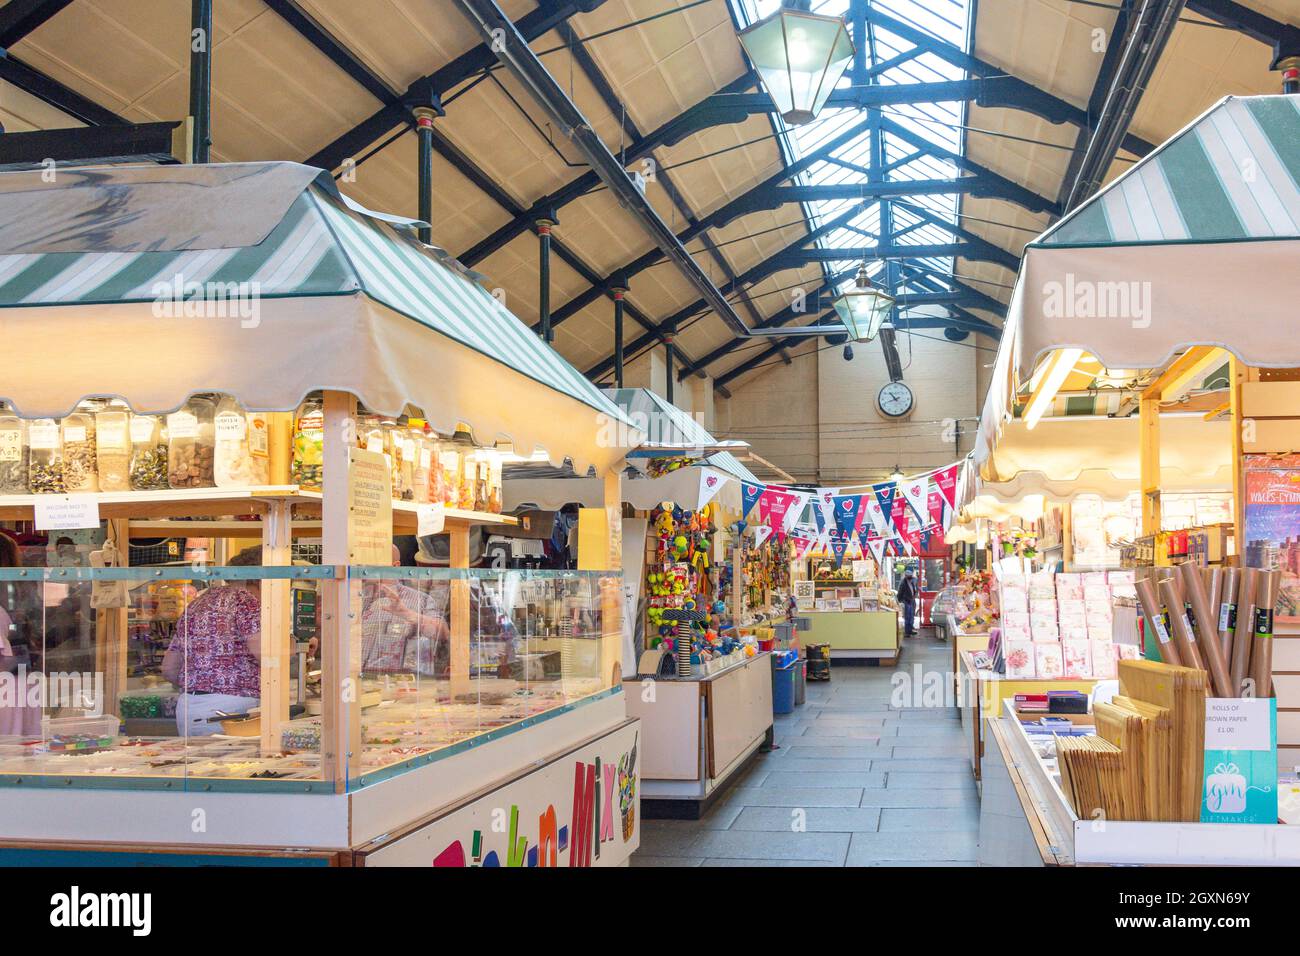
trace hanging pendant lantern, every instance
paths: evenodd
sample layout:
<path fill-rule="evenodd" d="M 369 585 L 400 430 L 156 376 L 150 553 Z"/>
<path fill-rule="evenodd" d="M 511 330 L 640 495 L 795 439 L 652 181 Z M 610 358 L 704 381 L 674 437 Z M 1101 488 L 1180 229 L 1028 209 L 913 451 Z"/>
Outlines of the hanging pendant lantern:
<path fill-rule="evenodd" d="M 771 15 L 742 30 L 739 39 L 782 118 L 790 125 L 804 124 L 815 118 L 852 60 L 855 52 L 854 46 L 842 17 L 813 14 L 805 10 L 782 7 Z"/>
<path fill-rule="evenodd" d="M 853 286 L 842 292 L 832 302 L 834 309 L 852 336 L 859 341 L 870 341 L 890 322 L 889 318 L 895 302 L 894 298 L 871 284 L 865 261 L 860 267 Z"/>

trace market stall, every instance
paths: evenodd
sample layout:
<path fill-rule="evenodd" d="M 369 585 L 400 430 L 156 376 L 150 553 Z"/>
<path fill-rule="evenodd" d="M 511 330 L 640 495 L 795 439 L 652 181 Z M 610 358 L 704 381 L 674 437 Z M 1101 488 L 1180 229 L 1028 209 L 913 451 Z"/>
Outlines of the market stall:
<path fill-rule="evenodd" d="M 1067 717 L 1074 730 L 1025 714 L 1003 696 L 986 756 L 985 786 L 995 765 L 999 794 L 1025 793 L 1022 832 L 1048 833 L 1058 862 L 1149 863 L 1296 862 L 1293 831 L 1279 826 L 1278 793 L 1300 752 L 1298 709 L 1300 630 L 1290 623 L 1293 581 L 1285 547 L 1298 531 L 1288 455 L 1297 448 L 1299 349 L 1279 310 L 1300 291 L 1300 276 L 1284 264 L 1297 250 L 1300 192 L 1293 172 L 1300 158 L 1300 109 L 1294 96 L 1226 98 L 1026 247 L 981 424 L 975 460 L 984 481 L 1006 481 L 1035 466 L 1028 456 L 1009 471 L 1019 428 L 1029 433 L 1030 454 L 1042 431 L 1047 460 L 1060 445 L 1047 430 L 1065 389 L 1087 362 L 1094 378 L 1123 383 L 1111 414 L 1131 423 L 1117 448 L 1138 461 L 1116 476 L 1137 484 L 1127 516 L 1133 538 L 1104 549 L 1105 583 L 1112 587 L 1112 643 L 1116 649 L 1120 696 Z M 1017 623 L 1001 607 L 1000 652 L 1005 658 L 1037 640 L 1033 602 Z M 1089 572 L 1083 572 L 1083 620 L 1071 606 L 1068 621 L 1096 647 L 1090 611 L 1104 602 L 1088 596 Z M 1139 773 L 1140 754 L 1175 754 L 1176 770 Z M 1066 609 L 1058 575 L 1056 630 L 1068 653 Z M 985 806 L 991 828 L 1005 828 L 1008 800 Z M 1179 478 L 1200 492 L 1189 508 L 1173 491 Z M 1232 270 L 1231 288 L 1211 279 L 1210 261 Z M 1207 426 L 1220 428 L 1204 456 L 1200 442 Z M 1044 478 L 1078 480 L 1089 465 Z M 1077 503 L 1074 566 L 1080 567 Z M 1103 838 L 1089 820 L 1106 816 Z"/>
<path fill-rule="evenodd" d="M 640 719 L 641 794 L 646 815 L 697 816 L 765 741 L 773 721 L 770 654 L 759 652 L 756 637 L 742 638 L 740 625 L 763 619 L 752 600 L 770 595 L 772 582 L 736 517 L 742 507 L 741 484 L 758 480 L 734 455 L 749 447 L 742 441 L 719 442 L 688 414 L 647 389 L 607 389 L 605 393 L 642 435 L 628 453 L 621 498 L 637 515 L 628 519 L 624 676 L 628 713 Z M 560 508 L 567 504 L 598 505 L 602 491 L 598 478 L 581 476 L 574 468 L 517 465 L 506 468 L 504 490 L 507 507 Z"/>
<path fill-rule="evenodd" d="M 799 614 L 809 619 L 810 627 L 800 635 L 805 644 L 829 645 L 832 661 L 853 659 L 874 661 L 885 667 L 897 664 L 902 648 L 902 630 L 897 602 L 888 578 L 873 559 L 837 560 L 832 554 L 814 554 L 796 562 L 793 587 Z"/>
<path fill-rule="evenodd" d="M 439 250 L 417 243 L 404 221 L 371 213 L 341 197 L 328 173 L 288 163 L 61 170 L 55 184 L 34 173 L 0 173 L 0 338 L 12 358 L 0 389 L 7 456 L 0 520 L 30 522 L 45 532 L 108 527 L 92 567 L 0 567 L 0 596 L 37 669 L 25 678 L 47 695 L 29 712 L 7 710 L 0 754 L 1 851 L 87 861 L 102 853 L 215 852 L 238 846 L 252 855 L 347 863 L 416 862 L 427 865 L 617 865 L 637 847 L 638 722 L 626 716 L 621 690 L 620 466 L 637 433 L 621 412 Z M 567 458 L 604 476 L 608 534 L 604 567 L 571 573 L 469 569 L 469 529 L 513 522 L 501 509 L 500 468 L 505 461 Z M 261 544 L 235 565 L 126 566 L 132 541 L 202 535 L 230 555 L 229 541 Z M 450 569 L 392 567 L 394 534 L 448 534 Z M 74 692 L 49 663 L 55 650 L 78 646 L 98 685 Z M 502 801 L 515 806 L 509 841 L 479 818 Z M 318 540 L 318 561 L 290 563 L 297 540 Z M 625 427 L 625 445 L 599 430 L 601 421 Z M 123 719 L 146 721 L 150 733 L 123 733 Z M 212 657 L 214 640 L 240 642 Z"/>

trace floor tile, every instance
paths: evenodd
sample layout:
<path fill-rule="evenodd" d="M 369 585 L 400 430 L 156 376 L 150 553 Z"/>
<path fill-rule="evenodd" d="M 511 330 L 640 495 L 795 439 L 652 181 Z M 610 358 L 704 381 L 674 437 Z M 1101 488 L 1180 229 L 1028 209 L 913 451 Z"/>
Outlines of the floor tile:
<path fill-rule="evenodd" d="M 862 804 L 863 788 L 747 788 L 728 795 L 728 804 L 734 803 L 743 807 L 754 806 L 786 807 L 856 807 Z"/>
<path fill-rule="evenodd" d="M 896 832 L 853 833 L 846 861 L 846 866 L 860 866 L 881 861 L 915 861 L 920 864 L 936 861 L 975 861 L 978 849 L 977 833 L 957 831 L 935 833 L 894 831 Z"/>
<path fill-rule="evenodd" d="M 976 804 L 964 807 L 948 809 L 934 808 L 887 808 L 880 810 L 880 824 L 876 829 L 882 831 L 949 831 L 954 830 L 979 831 L 979 810 Z"/>
<path fill-rule="evenodd" d="M 708 858 L 767 860 L 822 861 L 840 865 L 844 863 L 851 839 L 858 834 L 836 833 L 749 831 L 731 829 L 723 831 L 712 831 L 700 834 L 692 848 L 693 855 L 701 855 Z"/>
<path fill-rule="evenodd" d="M 730 829 L 735 830 L 784 831 L 794 831 L 797 826 L 804 826 L 808 832 L 840 832 L 875 831 L 879 829 L 882 811 L 878 808 L 850 808 L 844 807 L 806 808 L 745 807 Z"/>
<path fill-rule="evenodd" d="M 886 773 L 830 771 L 810 773 L 776 770 L 767 775 L 759 789 L 832 788 L 861 788 L 886 786 Z"/>

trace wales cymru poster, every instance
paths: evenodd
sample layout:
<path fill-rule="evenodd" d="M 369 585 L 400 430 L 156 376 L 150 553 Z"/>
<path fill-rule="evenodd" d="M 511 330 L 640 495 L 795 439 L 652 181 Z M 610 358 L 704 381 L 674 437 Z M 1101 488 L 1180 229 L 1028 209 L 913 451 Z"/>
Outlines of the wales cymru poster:
<path fill-rule="evenodd" d="M 1245 563 L 1250 566 L 1281 570 L 1282 574 L 1280 594 L 1275 616 L 1275 623 L 1300 624 L 1300 455 L 1267 456 L 1248 454 L 1245 458 Z"/>

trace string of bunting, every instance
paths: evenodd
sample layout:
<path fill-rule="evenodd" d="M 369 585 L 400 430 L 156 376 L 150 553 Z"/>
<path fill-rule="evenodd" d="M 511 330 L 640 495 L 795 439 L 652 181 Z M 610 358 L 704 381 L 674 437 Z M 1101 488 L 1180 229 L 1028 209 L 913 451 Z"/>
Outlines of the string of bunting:
<path fill-rule="evenodd" d="M 810 490 L 742 481 L 743 518 L 757 508 L 758 526 L 770 529 L 762 537 L 775 532 L 781 542 L 789 537 L 799 558 L 814 550 L 829 551 L 839 564 L 845 557 L 870 554 L 880 564 L 887 554 L 897 556 L 918 554 L 922 549 L 922 537 L 939 529 L 946 533 L 956 513 L 960 461 L 922 474 L 873 484 L 864 492 L 841 493 L 841 488 L 823 487 Z M 806 508 L 811 520 L 801 519 Z"/>

